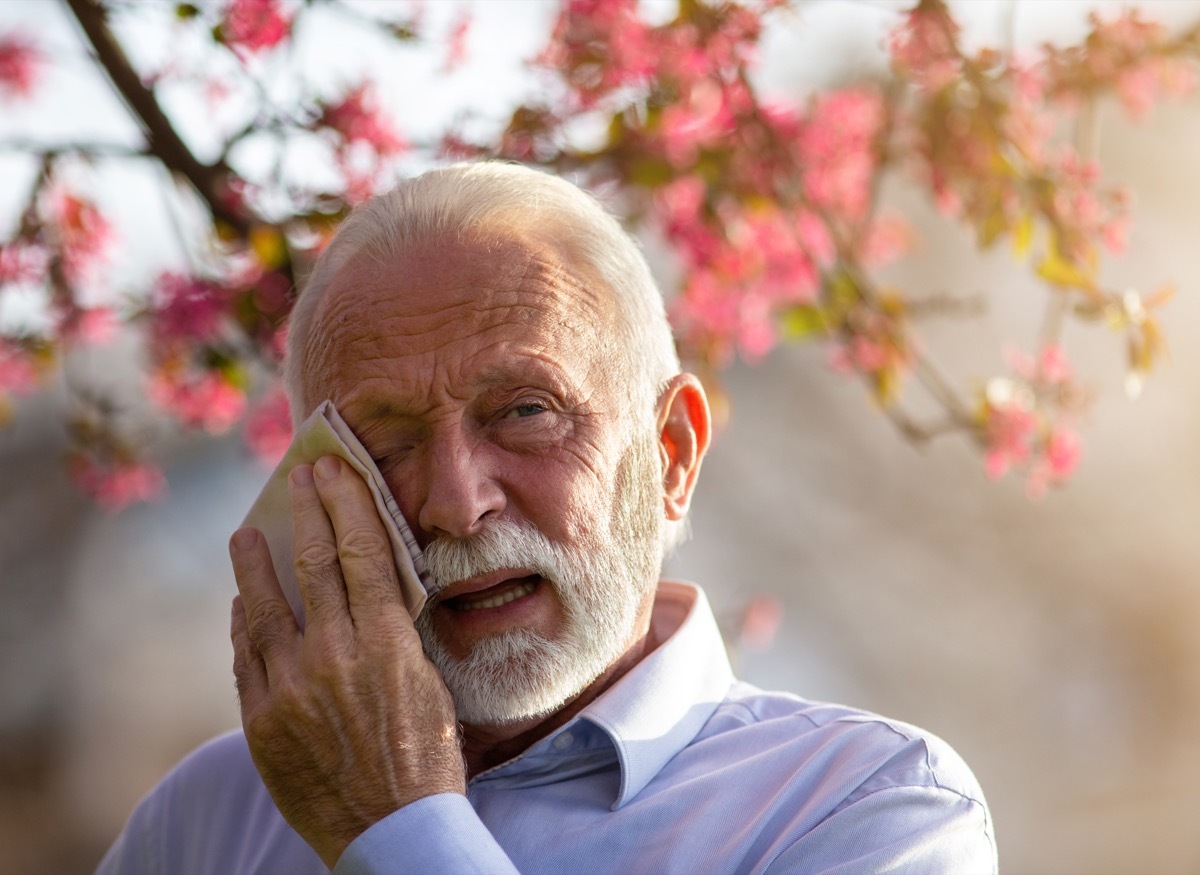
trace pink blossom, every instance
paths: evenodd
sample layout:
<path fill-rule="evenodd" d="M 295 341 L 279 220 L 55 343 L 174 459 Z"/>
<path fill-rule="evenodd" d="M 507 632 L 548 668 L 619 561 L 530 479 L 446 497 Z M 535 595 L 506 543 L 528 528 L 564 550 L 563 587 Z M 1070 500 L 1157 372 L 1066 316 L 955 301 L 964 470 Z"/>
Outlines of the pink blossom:
<path fill-rule="evenodd" d="M 278 0 L 230 0 L 224 11 L 220 26 L 221 39 L 240 56 L 244 57 L 272 48 L 287 38 L 291 27 L 291 15 L 283 9 Z"/>
<path fill-rule="evenodd" d="M 1010 468 L 1022 466 L 1030 459 L 1033 439 L 1037 426 L 1037 418 L 1034 412 L 1018 400 L 988 406 L 985 428 L 985 471 L 990 480 L 1000 479 Z"/>
<path fill-rule="evenodd" d="M 408 144 L 400 135 L 379 108 L 376 92 L 372 83 L 364 82 L 350 91 L 336 103 L 325 105 L 319 120 L 319 124 L 337 132 L 348 144 L 359 143 L 365 144 L 381 155 L 392 155 L 408 148 Z"/>
<path fill-rule="evenodd" d="M 15 32 L 0 35 L 0 96 L 9 97 L 26 97 L 31 94 L 40 72 L 39 68 L 45 61 L 43 53 L 29 36 Z"/>
<path fill-rule="evenodd" d="M 150 336 L 159 344 L 170 344 L 175 342 L 200 343 L 212 341 L 219 335 L 223 318 L 230 304 L 230 293 L 228 289 L 203 279 L 165 272 L 159 278 L 152 293 L 151 306 L 147 315 L 151 320 Z"/>
<path fill-rule="evenodd" d="M 1082 450 L 1082 444 L 1074 431 L 1061 424 L 1052 429 L 1041 448 L 1039 456 L 1030 468 L 1026 484 L 1026 495 L 1032 501 L 1037 501 L 1042 499 L 1050 486 L 1060 485 L 1072 474 L 1078 463 Z"/>
<path fill-rule="evenodd" d="M 245 425 L 244 438 L 247 444 L 256 456 L 271 466 L 277 465 L 291 443 L 293 431 L 289 405 L 286 395 L 282 390 L 276 389 L 263 398 L 247 417 Z"/>
<path fill-rule="evenodd" d="M 737 349 L 752 357 L 760 356 L 775 343 L 774 330 L 767 320 L 767 311 L 762 301 L 753 299 L 745 290 L 731 286 L 728 280 L 704 268 L 691 270 L 683 292 L 670 303 L 672 321 L 688 342 L 707 349 L 715 362 L 726 363 Z"/>
<path fill-rule="evenodd" d="M 1112 54 L 1131 56 L 1140 55 L 1151 49 L 1163 33 L 1162 24 L 1145 19 L 1137 9 L 1129 8 L 1107 23 L 1095 11 L 1088 15 L 1093 34 L 1088 42 L 1089 56 L 1094 66 L 1111 65 Z"/>
<path fill-rule="evenodd" d="M 78 343 L 88 345 L 101 345 L 109 343 L 115 338 L 119 324 L 116 313 L 110 307 L 96 307 L 92 308 L 72 307 L 59 314 L 57 334 L 66 343 Z"/>
<path fill-rule="evenodd" d="M 707 185 L 699 176 L 689 175 L 678 178 L 654 191 L 654 205 L 665 236 L 678 251 L 689 268 L 696 267 L 709 261 L 712 253 L 717 251 L 725 244 L 719 233 L 715 230 L 706 211 Z"/>
<path fill-rule="evenodd" d="M 903 24 L 891 34 L 888 45 L 894 68 L 926 91 L 940 92 L 960 75 L 962 60 L 955 43 L 960 29 L 944 7 L 922 4 L 908 13 Z"/>
<path fill-rule="evenodd" d="M 71 284 L 82 284 L 90 281 L 92 272 L 107 258 L 108 251 L 115 240 L 115 234 L 111 225 L 95 205 L 84 197 L 75 195 L 60 187 L 48 195 L 48 209 L 64 271 Z"/>
<path fill-rule="evenodd" d="M 1104 222 L 1100 227 L 1101 239 L 1112 254 L 1120 255 L 1126 252 L 1128 245 L 1128 237 L 1132 223 L 1128 215 L 1120 214 Z"/>
<path fill-rule="evenodd" d="M 1050 477 L 1055 481 L 1060 481 L 1073 474 L 1082 454 L 1082 442 L 1075 431 L 1060 424 L 1052 430 L 1046 442 L 1044 453 Z"/>
<path fill-rule="evenodd" d="M 538 59 L 539 64 L 559 70 L 569 82 L 583 107 L 591 106 L 611 91 L 624 86 L 645 81 L 653 73 L 657 53 L 651 43 L 651 30 L 637 16 L 637 0 L 567 0 L 556 21 L 548 48 Z"/>
<path fill-rule="evenodd" d="M 737 633 L 738 644 L 746 650 L 759 651 L 768 649 L 775 640 L 783 619 L 783 606 L 779 599 L 769 595 L 759 594 L 749 599 L 742 612 Z"/>
<path fill-rule="evenodd" d="M 151 377 L 148 388 L 148 396 L 155 403 L 175 416 L 183 425 L 201 428 L 211 434 L 223 434 L 241 417 L 245 407 L 245 394 L 216 372 L 207 371 L 200 374 L 179 375 L 174 373 L 160 372 Z"/>
<path fill-rule="evenodd" d="M 1153 63 L 1148 61 L 1124 69 L 1118 74 L 1116 82 L 1116 91 L 1122 102 L 1133 118 L 1142 119 L 1148 115 L 1156 100 L 1158 88 L 1158 77 Z"/>
<path fill-rule="evenodd" d="M 870 202 L 871 186 L 877 161 L 875 141 L 884 118 L 882 96 L 872 88 L 858 87 L 822 95 L 814 101 L 809 119 L 802 129 L 798 144 L 798 161 L 804 169 L 804 186 L 807 197 L 817 206 L 833 210 L 851 220 L 857 220 L 865 214 Z"/>
<path fill-rule="evenodd" d="M 1046 344 L 1041 348 L 1036 361 L 1017 347 L 1007 347 L 1004 352 L 1005 359 L 1013 373 L 1026 383 L 1053 386 L 1069 383 L 1074 377 L 1074 370 L 1061 346 L 1057 344 Z"/>
<path fill-rule="evenodd" d="M 943 215 L 952 218 L 957 216 L 963 211 L 963 204 L 961 196 L 946 184 L 940 184 L 934 183 L 934 200 L 936 209 Z"/>
<path fill-rule="evenodd" d="M 834 345 L 830 348 L 828 362 L 831 368 L 841 373 L 875 374 L 886 370 L 892 362 L 893 356 L 885 346 L 875 339 L 864 335 L 855 335 L 848 340 Z"/>
<path fill-rule="evenodd" d="M 132 461 L 118 461 L 105 464 L 90 457 L 76 455 L 69 461 L 68 472 L 77 487 L 102 507 L 111 512 L 119 510 L 133 503 L 146 501 L 159 497 L 165 488 L 166 482 L 161 470 L 147 463 Z"/>
<path fill-rule="evenodd" d="M 0 336 L 0 398 L 9 393 L 17 395 L 29 395 L 37 389 L 39 381 L 39 371 L 28 351 L 20 345 Z"/>
<path fill-rule="evenodd" d="M 872 220 L 867 228 L 859 247 L 860 256 L 867 265 L 880 266 L 898 259 L 909 249 L 912 233 L 908 224 L 897 216 L 881 216 Z"/>
<path fill-rule="evenodd" d="M 667 159 L 676 169 L 688 168 L 695 162 L 699 149 L 733 133 L 735 119 L 726 106 L 723 90 L 720 84 L 710 79 L 700 81 L 691 90 L 686 100 L 676 102 L 664 108 L 659 121 L 659 133 Z"/>
<path fill-rule="evenodd" d="M 817 265 L 825 265 L 831 263 L 836 254 L 835 244 L 827 226 L 822 219 L 810 211 L 802 210 L 797 213 L 795 219 L 795 231 L 798 242 L 813 263 Z"/>
<path fill-rule="evenodd" d="M 459 12 L 452 25 L 447 41 L 447 52 L 443 67 L 443 73 L 449 73 L 461 66 L 468 56 L 467 45 L 473 21 L 473 17 L 469 8 L 463 7 Z"/>
<path fill-rule="evenodd" d="M 1073 367 L 1067 359 L 1063 348 L 1056 344 L 1046 344 L 1041 350 L 1038 373 L 1039 377 L 1044 381 L 1052 385 L 1064 384 L 1071 381 L 1074 376 Z"/>
<path fill-rule="evenodd" d="M 48 259 L 45 248 L 21 242 L 0 245 L 0 285 L 11 283 L 39 283 L 44 280 Z"/>

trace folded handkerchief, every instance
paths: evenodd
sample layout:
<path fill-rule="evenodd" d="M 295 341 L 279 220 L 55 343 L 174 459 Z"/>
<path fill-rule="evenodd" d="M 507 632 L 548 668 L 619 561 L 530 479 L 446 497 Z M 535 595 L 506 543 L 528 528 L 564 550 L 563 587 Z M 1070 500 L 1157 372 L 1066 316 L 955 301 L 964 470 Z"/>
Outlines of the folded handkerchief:
<path fill-rule="evenodd" d="M 302 630 L 305 624 L 303 603 L 295 577 L 293 561 L 293 528 L 287 480 L 292 469 L 299 464 L 312 464 L 324 455 L 335 455 L 349 463 L 366 481 L 390 540 L 404 602 L 413 619 L 419 614 L 426 600 L 426 585 L 428 578 L 422 553 L 393 496 L 370 456 L 330 402 L 325 400 L 296 431 L 292 443 L 244 520 L 243 525 L 256 527 L 266 536 L 277 577 Z"/>

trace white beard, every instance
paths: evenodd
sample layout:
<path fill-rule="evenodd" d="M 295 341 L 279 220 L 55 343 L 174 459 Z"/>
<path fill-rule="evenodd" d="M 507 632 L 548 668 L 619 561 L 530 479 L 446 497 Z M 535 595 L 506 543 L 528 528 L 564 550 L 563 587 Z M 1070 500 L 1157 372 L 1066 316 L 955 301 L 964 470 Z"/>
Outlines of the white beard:
<path fill-rule="evenodd" d="M 662 560 L 661 474 L 654 441 L 635 440 L 620 461 L 615 479 L 613 513 L 607 531 L 595 531 L 587 541 L 571 548 L 552 542 L 532 524 L 502 520 L 491 523 L 479 534 L 466 539 L 438 538 L 425 549 L 425 562 L 437 587 L 502 568 L 521 567 L 543 576 L 554 587 L 565 617 L 561 633 L 552 640 L 526 629 L 511 629 L 476 643 L 466 658 L 453 657 L 436 633 L 428 610 L 415 621 L 427 655 L 439 669 L 454 700 L 459 721 L 476 725 L 503 725 L 548 715 L 579 694 L 622 656 L 634 642 L 636 617 L 655 586 Z"/>

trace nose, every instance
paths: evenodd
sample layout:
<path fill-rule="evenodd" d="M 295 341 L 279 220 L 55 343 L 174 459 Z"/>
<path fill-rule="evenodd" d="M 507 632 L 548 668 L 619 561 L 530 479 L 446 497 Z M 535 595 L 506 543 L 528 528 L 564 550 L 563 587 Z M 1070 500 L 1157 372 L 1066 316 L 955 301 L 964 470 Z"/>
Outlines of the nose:
<path fill-rule="evenodd" d="M 418 515 L 419 526 L 430 538 L 443 535 L 458 538 L 476 534 L 483 529 L 488 519 L 499 516 L 505 506 L 505 495 L 492 470 L 492 463 L 485 446 L 459 435 L 442 435 L 433 443 L 427 456 L 426 489 Z"/>

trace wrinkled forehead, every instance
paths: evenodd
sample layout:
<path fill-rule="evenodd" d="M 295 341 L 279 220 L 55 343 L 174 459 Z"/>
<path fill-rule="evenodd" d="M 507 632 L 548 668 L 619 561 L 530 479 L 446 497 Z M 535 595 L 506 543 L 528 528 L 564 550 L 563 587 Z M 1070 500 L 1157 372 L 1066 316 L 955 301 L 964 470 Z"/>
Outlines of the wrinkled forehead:
<path fill-rule="evenodd" d="M 303 372 L 306 391 L 314 388 L 349 357 L 386 354 L 401 337 L 406 354 L 417 356 L 446 348 L 462 337 L 499 341 L 517 336 L 551 350 L 564 345 L 598 359 L 620 354 L 615 303 L 605 285 L 581 266 L 571 263 L 559 248 L 514 231 L 433 238 L 410 245 L 397 255 L 382 260 L 363 253 L 352 254 L 331 280 L 316 308 L 304 346 Z"/>

